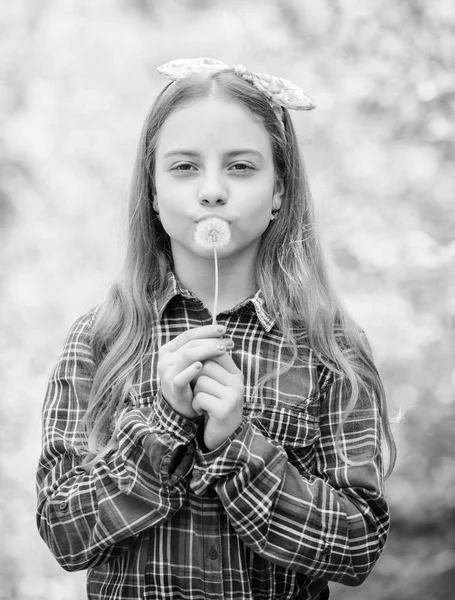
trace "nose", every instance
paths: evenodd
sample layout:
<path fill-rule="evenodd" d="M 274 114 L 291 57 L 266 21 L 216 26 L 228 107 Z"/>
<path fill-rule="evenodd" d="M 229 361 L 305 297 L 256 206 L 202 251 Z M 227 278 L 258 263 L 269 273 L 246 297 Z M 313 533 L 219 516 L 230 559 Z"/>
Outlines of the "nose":
<path fill-rule="evenodd" d="M 218 206 L 223 205 L 227 202 L 228 194 L 227 188 L 221 174 L 213 171 L 206 173 L 202 179 L 198 193 L 198 199 L 201 204 L 207 206 Z"/>

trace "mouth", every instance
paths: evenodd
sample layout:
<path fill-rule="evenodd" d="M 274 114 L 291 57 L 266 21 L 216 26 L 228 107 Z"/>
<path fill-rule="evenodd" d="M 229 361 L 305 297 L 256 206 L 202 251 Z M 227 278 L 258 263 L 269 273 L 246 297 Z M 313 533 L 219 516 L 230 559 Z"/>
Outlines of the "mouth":
<path fill-rule="evenodd" d="M 203 216 L 196 219 L 195 221 L 196 223 L 200 223 L 205 221 L 209 219 L 219 219 L 226 222 L 226 223 L 230 224 L 230 220 L 225 217 L 218 214 L 208 214 Z"/>

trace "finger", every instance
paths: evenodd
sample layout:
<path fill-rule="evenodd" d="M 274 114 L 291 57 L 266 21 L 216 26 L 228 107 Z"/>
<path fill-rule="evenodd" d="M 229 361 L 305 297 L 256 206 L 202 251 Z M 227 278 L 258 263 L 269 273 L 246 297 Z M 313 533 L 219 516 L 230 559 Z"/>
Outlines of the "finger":
<path fill-rule="evenodd" d="M 215 360 L 208 360 L 204 362 L 203 367 L 198 377 L 206 376 L 217 381 L 218 382 L 223 385 L 229 385 L 232 378 L 232 374 L 228 372 L 225 368 L 218 363 L 215 358 Z"/>
<path fill-rule="evenodd" d="M 205 375 L 201 375 L 198 379 L 196 385 L 193 392 L 197 395 L 199 393 L 206 393 L 218 399 L 222 399 L 226 393 L 226 386 L 214 379 Z"/>
<path fill-rule="evenodd" d="M 205 414 L 206 414 L 204 410 L 199 408 L 194 408 L 196 407 L 192 406 L 193 409 L 197 415 L 201 416 Z"/>
<path fill-rule="evenodd" d="M 182 371 L 195 362 L 204 362 L 210 359 L 218 357 L 226 352 L 226 342 L 219 339 L 211 339 L 209 340 L 205 340 L 204 344 L 194 346 L 190 346 L 180 349 L 178 353 L 175 353 L 176 360 L 176 367 L 177 371 Z"/>
<path fill-rule="evenodd" d="M 223 336 L 226 331 L 225 327 L 221 325 L 208 325 L 206 326 L 196 327 L 187 330 L 172 340 L 167 345 L 169 350 L 174 352 L 190 341 L 206 338 L 219 338 Z"/>
<path fill-rule="evenodd" d="M 225 352 L 211 358 L 212 361 L 216 363 L 222 367 L 227 371 L 232 374 L 238 374 L 240 371 L 229 353 Z"/>
<path fill-rule="evenodd" d="M 192 406 L 193 410 L 199 414 L 210 411 L 214 403 L 219 401 L 218 399 L 209 394 L 204 392 L 200 392 L 195 395 L 193 399 Z"/>
<path fill-rule="evenodd" d="M 173 384 L 178 388 L 185 388 L 200 372 L 202 368 L 202 362 L 196 361 L 180 372 L 175 376 L 173 380 Z"/>

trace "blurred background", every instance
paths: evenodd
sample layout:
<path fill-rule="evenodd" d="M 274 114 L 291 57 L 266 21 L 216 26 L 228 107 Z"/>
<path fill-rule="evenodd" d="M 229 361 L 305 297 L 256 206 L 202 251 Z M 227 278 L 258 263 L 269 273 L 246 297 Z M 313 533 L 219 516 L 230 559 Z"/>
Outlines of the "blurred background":
<path fill-rule="evenodd" d="M 372 342 L 387 390 L 392 414 L 404 409 L 406 418 L 394 427 L 399 451 L 398 467 L 386 486 L 394 519 L 389 542 L 371 577 L 358 589 L 333 585 L 333 599 L 360 600 L 451 599 L 455 582 L 455 269 L 454 212 L 455 104 L 455 8 L 452 0 L 361 0 L 256 0 L 97 0 L 15 0 L 0 7 L 0 381 L 0 599 L 41 600 L 82 600 L 85 596 L 85 573 L 68 574 L 59 567 L 36 532 L 34 479 L 40 444 L 40 413 L 47 381 L 72 321 L 102 299 L 122 260 L 123 225 L 128 187 L 139 134 L 147 109 L 166 81 L 156 74 L 156 66 L 174 58 L 208 56 L 288 78 L 305 89 L 319 105 L 314 112 L 293 114 L 308 169 L 322 235 L 329 249 L 334 275 L 345 302 Z"/>

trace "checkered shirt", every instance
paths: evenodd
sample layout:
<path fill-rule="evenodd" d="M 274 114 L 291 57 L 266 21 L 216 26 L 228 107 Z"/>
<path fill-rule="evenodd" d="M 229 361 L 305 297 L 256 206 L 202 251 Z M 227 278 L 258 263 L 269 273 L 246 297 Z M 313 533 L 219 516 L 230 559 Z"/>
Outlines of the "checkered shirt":
<path fill-rule="evenodd" d="M 96 308 L 74 322 L 49 383 L 43 410 L 43 444 L 37 472 L 38 503 L 37 520 L 39 532 L 62 567 L 70 571 L 87 569 L 87 593 L 90 600 L 259 600 L 312 599 L 328 597 L 327 582 L 336 581 L 350 586 L 362 584 L 381 554 L 389 528 L 388 508 L 382 492 L 381 435 L 379 412 L 373 394 L 364 393 L 344 427 L 339 443 L 351 462 L 342 461 L 335 447 L 335 435 L 347 402 L 346 386 L 340 376 L 321 364 L 310 345 L 304 328 L 298 331 L 298 362 L 269 381 L 254 395 L 255 385 L 262 376 L 289 362 L 291 355 L 283 337 L 265 308 L 261 291 L 218 317 L 235 343 L 232 357 L 245 376 L 244 418 L 238 429 L 218 448 L 209 452 L 201 442 L 202 419 L 190 420 L 176 413 L 163 398 L 157 376 L 158 348 L 189 328 L 210 324 L 212 318 L 206 308 L 170 275 L 168 288 L 157 304 L 160 318 L 151 350 L 144 358 L 127 407 L 121 412 L 116 425 L 118 447 L 87 472 L 75 447 L 80 422 L 85 412 L 96 366 L 91 347 L 91 329 L 97 313 Z"/>

